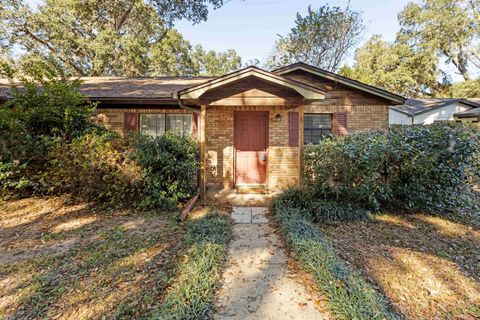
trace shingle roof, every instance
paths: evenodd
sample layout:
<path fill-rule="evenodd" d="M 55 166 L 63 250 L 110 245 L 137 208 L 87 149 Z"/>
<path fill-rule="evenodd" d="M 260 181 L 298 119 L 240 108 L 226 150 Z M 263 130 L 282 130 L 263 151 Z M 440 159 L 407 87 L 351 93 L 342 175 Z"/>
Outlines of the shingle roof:
<path fill-rule="evenodd" d="M 212 77 L 199 77 L 189 78 L 173 77 L 151 78 L 137 78 L 115 77 L 83 77 L 80 89 L 81 93 L 92 99 L 130 99 L 134 98 L 151 99 L 156 99 L 174 98 L 174 94 L 178 91 L 200 84 L 212 79 Z M 0 96 L 8 97 L 8 92 L 13 83 L 5 79 L 0 79 Z"/>
<path fill-rule="evenodd" d="M 432 98 L 428 99 L 408 99 L 403 105 L 391 106 L 390 108 L 392 109 L 408 115 L 413 116 L 434 110 L 440 108 L 447 106 L 454 103 L 461 103 L 474 108 L 480 107 L 480 99 L 470 99 L 448 98 Z"/>
<path fill-rule="evenodd" d="M 404 103 L 406 99 L 404 97 L 381 88 L 369 85 L 353 79 L 348 78 L 332 72 L 312 66 L 302 62 L 298 62 L 290 65 L 285 66 L 272 71 L 274 74 L 282 75 L 298 69 L 304 70 L 311 73 L 319 75 L 323 77 L 343 84 L 352 87 L 362 90 L 381 97 L 392 100 L 390 101 L 395 104 Z"/>
<path fill-rule="evenodd" d="M 476 109 L 472 109 L 461 112 L 456 113 L 453 115 L 461 118 L 466 117 L 473 117 L 480 116 L 480 108 L 474 108 Z"/>
<path fill-rule="evenodd" d="M 205 82 L 211 79 L 210 77 L 192 78 L 132 78 L 110 77 L 91 77 L 87 78 L 80 78 L 83 82 L 81 86 L 81 92 L 85 95 L 91 98 L 174 98 L 174 94 L 179 91 Z"/>

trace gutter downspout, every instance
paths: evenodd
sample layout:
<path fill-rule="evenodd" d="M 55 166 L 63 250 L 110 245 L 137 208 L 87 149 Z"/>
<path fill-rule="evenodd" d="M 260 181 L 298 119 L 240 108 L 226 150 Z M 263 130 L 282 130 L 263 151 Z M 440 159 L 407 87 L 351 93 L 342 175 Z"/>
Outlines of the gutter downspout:
<path fill-rule="evenodd" d="M 174 95 L 174 99 L 177 99 L 178 104 L 180 108 L 188 111 L 197 112 L 198 114 L 199 110 L 192 107 L 185 106 L 181 100 L 178 95 L 178 92 L 175 92 Z"/>

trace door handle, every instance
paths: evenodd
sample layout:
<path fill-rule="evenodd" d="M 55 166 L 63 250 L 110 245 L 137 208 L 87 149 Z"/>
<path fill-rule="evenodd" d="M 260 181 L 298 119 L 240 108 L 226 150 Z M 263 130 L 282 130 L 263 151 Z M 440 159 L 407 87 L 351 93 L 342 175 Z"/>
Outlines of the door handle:
<path fill-rule="evenodd" d="M 262 155 L 262 159 L 261 157 L 262 161 L 266 161 L 267 157 L 267 155 L 268 154 L 264 153 Z"/>

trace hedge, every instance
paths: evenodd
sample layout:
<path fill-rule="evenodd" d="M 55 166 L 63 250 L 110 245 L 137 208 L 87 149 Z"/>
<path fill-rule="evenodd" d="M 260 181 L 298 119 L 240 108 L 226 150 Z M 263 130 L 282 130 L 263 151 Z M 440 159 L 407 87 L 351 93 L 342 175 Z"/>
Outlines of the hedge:
<path fill-rule="evenodd" d="M 393 208 L 405 210 L 421 210 L 431 212 L 451 211 L 470 204 L 468 196 L 473 184 L 479 181 L 479 164 L 480 136 L 478 132 L 463 126 L 452 124 L 435 124 L 426 126 L 393 127 L 387 132 L 373 132 L 356 134 L 345 137 L 327 138 L 319 145 L 314 146 L 310 145 L 305 148 L 305 177 L 306 185 L 314 190 L 316 194 L 324 198 L 334 199 L 355 204 L 375 211 Z"/>

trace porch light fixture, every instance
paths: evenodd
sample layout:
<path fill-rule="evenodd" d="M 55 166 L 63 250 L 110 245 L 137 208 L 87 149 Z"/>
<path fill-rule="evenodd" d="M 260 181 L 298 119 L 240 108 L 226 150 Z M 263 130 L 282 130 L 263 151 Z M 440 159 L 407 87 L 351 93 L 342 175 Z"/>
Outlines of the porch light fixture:
<path fill-rule="evenodd" d="M 276 114 L 275 118 L 276 122 L 280 122 L 281 120 L 281 114 Z"/>

